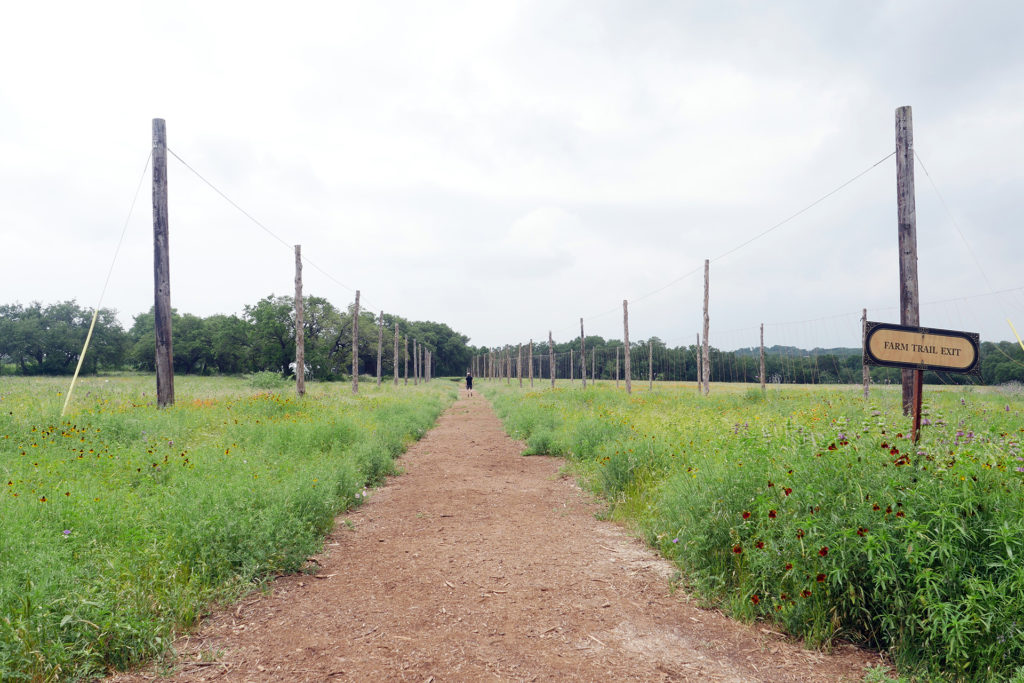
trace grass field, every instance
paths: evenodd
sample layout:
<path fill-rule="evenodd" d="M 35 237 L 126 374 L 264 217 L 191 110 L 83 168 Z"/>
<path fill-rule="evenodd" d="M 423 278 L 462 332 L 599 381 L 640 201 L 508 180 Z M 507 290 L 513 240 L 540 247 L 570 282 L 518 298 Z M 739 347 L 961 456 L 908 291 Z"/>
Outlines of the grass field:
<path fill-rule="evenodd" d="M 178 378 L 175 407 L 155 410 L 152 377 L 114 376 L 80 381 L 69 417 L 59 418 L 67 380 L 0 378 L 0 681 L 90 678 L 114 668 L 124 668 L 166 652 L 173 631 L 191 626 L 211 603 L 238 595 L 277 573 L 301 570 L 307 557 L 316 551 L 338 512 L 361 501 L 371 485 L 393 469 L 393 458 L 426 432 L 455 394 L 454 384 L 441 381 L 418 387 L 361 385 L 361 395 L 353 397 L 347 384 L 313 384 L 301 400 L 286 386 L 264 376 L 259 380 Z"/>
<path fill-rule="evenodd" d="M 773 621 L 817 646 L 843 638 L 888 651 L 902 670 L 927 680 L 1024 680 L 1024 508 L 1023 399 L 1018 392 L 926 387 L 924 436 L 916 446 L 908 437 L 911 422 L 902 415 L 898 387 L 875 388 L 866 402 L 859 388 L 768 388 L 715 384 L 710 397 L 699 397 L 693 384 L 669 387 L 636 382 L 632 398 L 608 382 L 595 387 L 530 391 L 497 383 L 479 382 L 513 436 L 526 440 L 529 453 L 565 455 L 587 483 L 611 502 L 612 514 L 630 523 L 680 567 L 685 581 L 702 597 L 741 618 Z"/>

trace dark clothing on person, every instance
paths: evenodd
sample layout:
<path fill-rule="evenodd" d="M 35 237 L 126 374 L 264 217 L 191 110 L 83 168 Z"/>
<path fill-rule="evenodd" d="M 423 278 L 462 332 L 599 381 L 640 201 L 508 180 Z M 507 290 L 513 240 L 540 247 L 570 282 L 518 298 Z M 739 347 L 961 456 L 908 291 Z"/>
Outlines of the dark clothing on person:
<path fill-rule="evenodd" d="M 466 389 L 468 390 L 472 390 L 472 386 L 473 378 L 471 374 L 467 372 L 466 379 Z"/>

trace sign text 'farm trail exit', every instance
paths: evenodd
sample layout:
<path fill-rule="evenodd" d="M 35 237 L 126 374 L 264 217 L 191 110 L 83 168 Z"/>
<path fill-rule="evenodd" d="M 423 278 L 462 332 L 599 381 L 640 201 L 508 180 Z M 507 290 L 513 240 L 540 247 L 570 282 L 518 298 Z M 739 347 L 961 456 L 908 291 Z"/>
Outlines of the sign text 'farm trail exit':
<path fill-rule="evenodd" d="M 915 368 L 964 373 L 977 371 L 979 358 L 979 336 L 974 333 L 926 328 L 900 326 L 886 323 L 867 322 L 863 357 L 868 364 L 906 368 Z"/>

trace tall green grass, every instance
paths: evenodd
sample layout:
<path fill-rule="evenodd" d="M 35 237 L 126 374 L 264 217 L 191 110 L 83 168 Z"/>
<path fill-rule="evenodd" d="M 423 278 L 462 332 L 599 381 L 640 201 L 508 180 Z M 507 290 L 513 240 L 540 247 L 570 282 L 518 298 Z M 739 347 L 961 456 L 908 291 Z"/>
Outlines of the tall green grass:
<path fill-rule="evenodd" d="M 612 502 L 615 513 L 638 527 L 650 543 L 679 564 L 694 591 L 742 618 L 772 620 L 817 646 L 843 638 L 888 651 L 902 669 L 930 680 L 1024 680 L 1024 456 L 1020 446 L 1024 431 L 1021 396 L 997 392 L 926 389 L 926 425 L 919 445 L 909 441 L 909 419 L 902 416 L 898 390 L 875 390 L 867 403 L 858 390 L 738 390 L 719 385 L 707 399 L 688 389 L 635 393 L 632 397 L 608 387 L 529 392 L 481 383 L 513 435 L 527 440 L 529 452 L 569 456 L 585 480 Z"/>
<path fill-rule="evenodd" d="M 425 387 L 365 387 L 353 398 L 347 385 L 313 385 L 301 400 L 291 390 L 257 391 L 246 380 L 185 378 L 176 381 L 177 405 L 160 411 L 153 407 L 152 378 L 114 377 L 87 379 L 78 385 L 71 415 L 59 418 L 64 380 L 0 378 L 0 681 L 89 678 L 163 654 L 174 631 L 192 626 L 212 602 L 232 598 L 276 573 L 297 571 L 318 548 L 338 513 L 362 501 L 369 486 L 393 470 L 393 459 L 429 428 L 456 392 L 438 382 Z"/>

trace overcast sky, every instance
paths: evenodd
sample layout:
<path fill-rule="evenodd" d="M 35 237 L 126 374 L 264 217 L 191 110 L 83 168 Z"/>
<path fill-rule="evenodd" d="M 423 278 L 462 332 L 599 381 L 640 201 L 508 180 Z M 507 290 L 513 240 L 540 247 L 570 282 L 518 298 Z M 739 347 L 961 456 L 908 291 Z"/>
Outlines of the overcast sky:
<path fill-rule="evenodd" d="M 173 157 L 169 161 L 172 306 L 196 314 L 237 313 L 266 295 L 293 293 L 293 243 L 330 277 L 307 265 L 305 290 L 345 307 L 358 287 L 370 308 L 449 324 L 479 345 L 578 335 L 581 316 L 590 335 L 621 336 L 622 299 L 631 299 L 630 337 L 690 344 L 700 329 L 704 260 L 711 258 L 711 344 L 724 348 L 756 345 L 758 324 L 766 323 L 766 343 L 859 346 L 859 316 L 865 306 L 872 320 L 899 322 L 895 160 L 889 157 L 849 186 L 747 246 L 735 249 L 876 164 L 894 150 L 894 110 L 913 106 L 915 148 L 940 193 L 916 167 L 921 302 L 921 325 L 981 332 L 983 340 L 1014 339 L 1006 318 L 1024 331 L 1024 49 L 1024 4 L 1015 1 L 601 2 L 133 2 L 8 2 L 0 24 L 0 303 L 75 300 L 95 306 L 150 151 L 152 118 L 165 118 L 170 149 L 283 240 L 283 244 L 247 219 Z M 125 324 L 152 305 L 152 218 L 148 170 L 103 305 L 116 308 Z"/>

